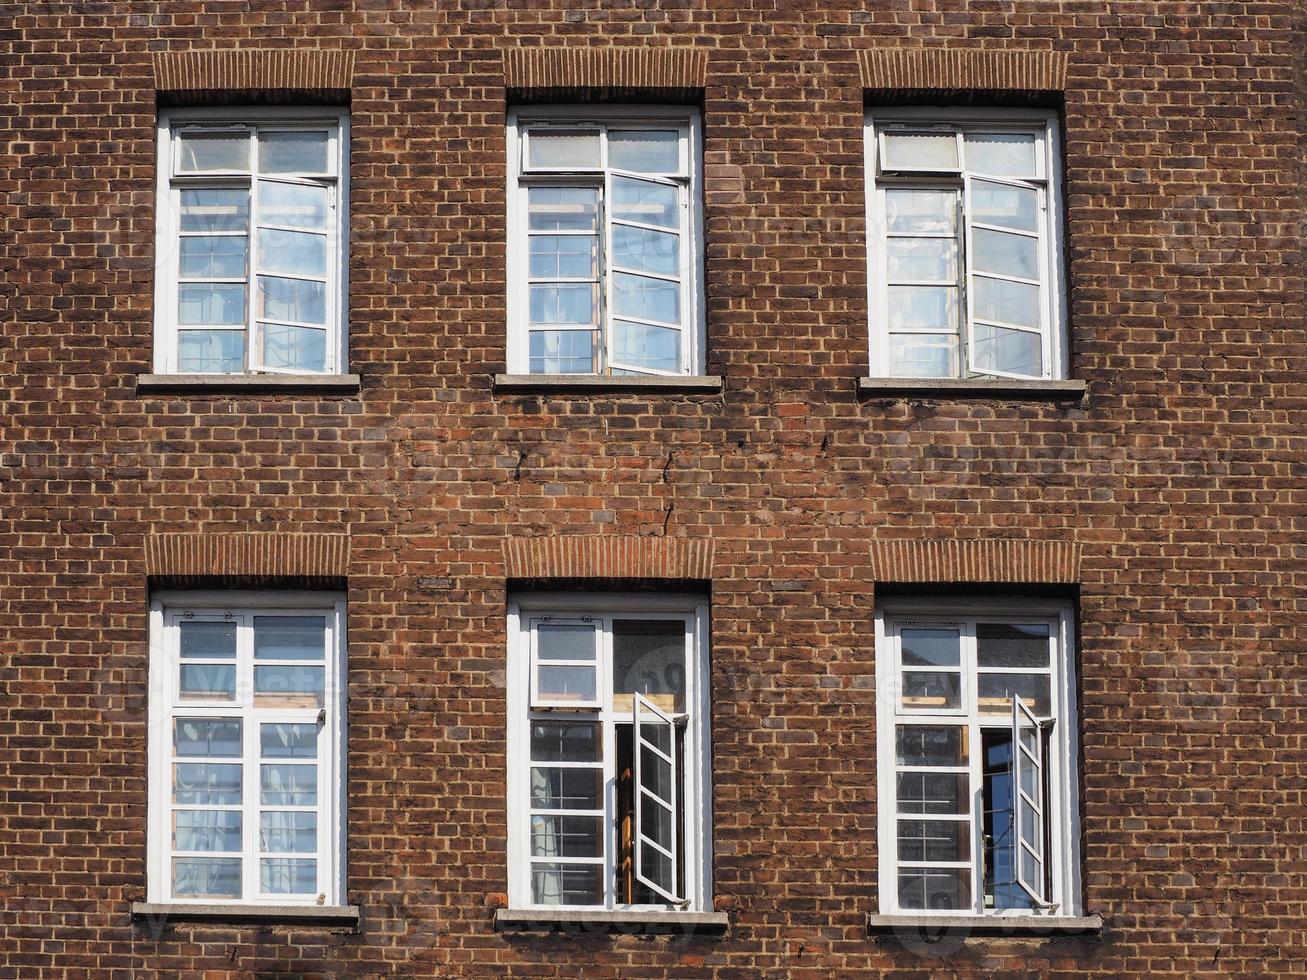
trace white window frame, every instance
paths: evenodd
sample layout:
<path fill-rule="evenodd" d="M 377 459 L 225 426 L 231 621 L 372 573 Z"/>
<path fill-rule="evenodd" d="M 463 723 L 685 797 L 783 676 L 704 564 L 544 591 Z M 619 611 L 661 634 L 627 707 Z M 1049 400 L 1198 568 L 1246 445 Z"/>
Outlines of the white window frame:
<path fill-rule="evenodd" d="M 534 180 L 608 184 L 606 175 L 627 173 L 613 168 L 535 171 L 526 165 L 531 126 L 557 126 L 561 129 L 596 128 L 675 128 L 681 131 L 685 168 L 683 177 L 667 178 L 636 174 L 630 176 L 679 185 L 682 219 L 679 226 L 682 243 L 680 273 L 682 318 L 680 371 L 672 372 L 624 366 L 619 370 L 641 375 L 662 376 L 704 375 L 706 368 L 706 335 L 703 228 L 702 129 L 700 112 L 690 107 L 629 105 L 521 107 L 509 111 L 507 121 L 508 225 L 507 272 L 507 361 L 510 374 L 529 374 L 529 270 L 526 190 Z M 607 349 L 610 334 L 608 315 L 611 276 L 607 256 L 610 251 L 611 225 L 599 214 L 601 249 L 599 326 L 603 375 L 614 373 Z"/>
<path fill-rule="evenodd" d="M 147 889 L 148 901 L 193 905 L 235 904 L 253 907 L 295 905 L 331 907 L 342 906 L 345 894 L 346 818 L 346 698 L 347 692 L 345 598 L 339 594 L 303 591 L 163 591 L 152 596 L 149 619 Z M 242 739 L 244 773 L 243 813 L 243 895 L 239 898 L 173 897 L 171 891 L 173 717 L 243 718 Z M 281 708 L 261 710 L 240 702 L 252 681 L 241 658 L 237 662 L 237 700 L 182 700 L 177 696 L 179 624 L 189 614 L 207 619 L 250 618 L 256 615 L 325 615 L 327 623 L 324 708 Z M 303 722 L 321 717 L 324 727 L 318 777 L 319 816 L 317 849 L 319 895 L 258 895 L 258 797 L 251 800 L 249 788 L 258 782 L 260 722 Z"/>
<path fill-rule="evenodd" d="M 880 914 L 967 916 L 985 918 L 1038 915 L 1059 918 L 1081 915 L 1078 716 L 1076 707 L 1074 615 L 1068 603 L 1013 598 L 973 599 L 902 598 L 878 603 L 875 615 L 877 710 L 878 885 Z M 1048 623 L 1053 648 L 1050 660 L 1050 696 L 1053 722 L 1048 722 L 1048 749 L 1041 762 L 1047 770 L 1047 812 L 1042 816 L 1048 826 L 1047 862 L 1050 887 L 1045 906 L 1037 909 L 988 909 L 984 908 L 983 753 L 979 737 L 980 729 L 999 731 L 1013 728 L 1013 712 L 979 714 L 972 678 L 976 677 L 975 623 Z M 969 785 L 970 793 L 972 904 L 971 910 L 937 910 L 900 907 L 898 893 L 898 860 L 896 726 L 900 725 L 967 726 L 970 731 Z M 962 627 L 962 711 L 903 709 L 900 700 L 900 647 L 897 633 L 903 626 Z M 905 818 L 931 820 L 933 815 L 904 814 Z"/>
<path fill-rule="evenodd" d="M 160 374 L 177 374 L 178 311 L 180 208 L 179 188 L 248 184 L 252 190 L 249 224 L 245 322 L 238 328 L 245 331 L 245 369 L 237 373 L 213 373 L 214 378 L 263 374 L 322 377 L 345 373 L 348 369 L 349 111 L 333 107 L 214 107 L 160 111 L 157 123 L 157 171 L 155 216 L 154 371 Z M 288 174 L 290 182 L 324 184 L 329 190 L 327 265 L 326 358 L 323 372 L 309 372 L 254 364 L 257 326 L 254 311 L 257 218 L 253 196 L 258 177 L 254 172 L 238 175 L 220 173 L 174 174 L 181 131 L 190 128 L 258 130 L 329 129 L 328 160 L 335 173 L 328 176 L 301 179 Z"/>
<path fill-rule="evenodd" d="M 1060 127 L 1056 112 L 1036 109 L 1002 109 L 957 107 L 885 107 L 868 109 L 864 121 L 864 152 L 869 301 L 868 337 L 870 374 L 877 377 L 893 377 L 889 356 L 887 231 L 883 189 L 888 186 L 956 189 L 959 196 L 959 360 L 957 378 L 1000 378 L 1022 380 L 1064 380 L 1069 372 L 1067 294 L 1063 230 L 1064 216 Z M 1041 302 L 1042 374 L 1038 377 L 994 370 L 982 371 L 971 367 L 972 327 L 970 288 L 970 223 L 964 219 L 972 174 L 965 170 L 959 137 L 958 168 L 882 172 L 880 162 L 884 146 L 883 135 L 893 131 L 926 132 L 936 129 L 993 133 L 1010 132 L 1035 134 L 1037 176 L 1029 180 L 973 174 L 985 180 L 1038 188 L 1041 192 L 1042 213 L 1040 260 L 1043 288 Z"/>
<path fill-rule="evenodd" d="M 509 603 L 507 621 L 507 789 L 509 906 L 514 909 L 666 912 L 711 910 L 711 751 L 708 641 L 709 606 L 703 597 L 689 596 L 543 592 L 519 597 Z M 683 906 L 617 903 L 615 881 L 617 866 L 612 840 L 617 809 L 614 742 L 616 725 L 632 722 L 632 709 L 615 709 L 612 703 L 611 629 L 601 629 L 598 646 L 601 663 L 598 678 L 605 707 L 598 709 L 562 710 L 531 708 L 531 622 L 546 616 L 566 621 L 585 615 L 598 619 L 685 619 L 690 662 L 687 666 L 685 712 L 675 715 L 685 722 L 682 843 L 685 894 Z M 600 722 L 603 737 L 604 855 L 605 903 L 597 905 L 539 905 L 532 902 L 530 836 L 530 721 L 534 719 Z"/>

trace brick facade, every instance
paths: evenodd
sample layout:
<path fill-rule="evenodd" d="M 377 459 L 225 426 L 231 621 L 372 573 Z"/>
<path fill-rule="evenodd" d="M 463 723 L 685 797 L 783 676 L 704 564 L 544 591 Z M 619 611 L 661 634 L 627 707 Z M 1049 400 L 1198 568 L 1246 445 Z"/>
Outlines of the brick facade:
<path fill-rule="evenodd" d="M 861 974 L 1280 975 L 1301 972 L 1307 951 L 1307 830 L 1303 827 L 1307 352 L 1304 346 L 1302 11 L 1289 0 L 1225 4 L 665 3 L 628 6 L 558 2 L 48 2 L 10 2 L 0 14 L 4 340 L 0 341 L 0 800 L 0 977 L 841 977 Z M 504 936 L 491 926 L 506 891 L 504 631 L 509 580 L 594 577 L 678 579 L 711 590 L 714 896 L 733 921 L 722 938 Z M 874 596 L 891 581 L 989 592 L 1050 583 L 1077 597 L 1084 905 L 1106 921 L 1102 937 L 1058 940 L 988 937 L 931 948 L 866 935 L 877 892 Z M 145 898 L 147 622 L 153 580 L 340 579 L 348 599 L 348 893 L 362 926 L 132 923 L 129 905 Z M 1007 87 L 1062 109 L 1072 377 L 1089 382 L 1082 402 L 857 396 L 868 361 L 862 121 L 867 88 L 878 98 L 980 98 Z M 505 362 L 505 104 L 512 94 L 692 98 L 703 108 L 708 373 L 724 377 L 724 392 L 494 392 Z M 213 87 L 263 97 L 349 98 L 351 117 L 350 365 L 361 392 L 136 392 L 135 378 L 152 370 L 156 111 L 158 104 L 207 98 Z"/>

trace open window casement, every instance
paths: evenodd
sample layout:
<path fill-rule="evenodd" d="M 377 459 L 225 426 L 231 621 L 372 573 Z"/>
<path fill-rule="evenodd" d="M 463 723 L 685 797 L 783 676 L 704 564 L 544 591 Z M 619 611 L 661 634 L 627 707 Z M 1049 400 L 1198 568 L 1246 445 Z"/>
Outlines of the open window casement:
<path fill-rule="evenodd" d="M 678 833 L 677 785 L 679 778 L 676 756 L 677 736 L 675 721 L 637 692 L 633 699 L 633 727 L 636 739 L 634 758 L 634 827 L 635 875 L 638 881 L 673 905 L 684 906 L 688 901 L 677 893 L 678 871 Z"/>
<path fill-rule="evenodd" d="M 1012 810 L 1014 817 L 1016 856 L 1016 882 L 1039 907 L 1053 907 L 1047 900 L 1045 865 L 1045 804 L 1043 750 L 1043 733 L 1041 723 L 1020 696 L 1014 696 L 1012 715 Z"/>

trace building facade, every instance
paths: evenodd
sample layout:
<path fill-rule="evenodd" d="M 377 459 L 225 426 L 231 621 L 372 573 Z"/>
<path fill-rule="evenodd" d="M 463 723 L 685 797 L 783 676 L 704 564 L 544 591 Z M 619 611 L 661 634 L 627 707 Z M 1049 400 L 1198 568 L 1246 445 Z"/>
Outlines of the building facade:
<path fill-rule="evenodd" d="M 218 2 L 11 2 L 0 15 L 5 338 L 0 346 L 0 626 L 0 976 L 815 977 L 909 973 L 1084 975 L 1290 975 L 1307 956 L 1305 569 L 1304 18 L 1297 4 L 605 3 Z"/>

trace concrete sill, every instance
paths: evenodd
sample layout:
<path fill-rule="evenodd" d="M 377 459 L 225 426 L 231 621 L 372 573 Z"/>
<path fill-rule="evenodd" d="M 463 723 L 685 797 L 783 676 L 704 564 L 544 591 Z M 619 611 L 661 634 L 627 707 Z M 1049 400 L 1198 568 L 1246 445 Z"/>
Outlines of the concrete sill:
<path fill-rule="evenodd" d="M 1003 936 L 1017 938 L 1048 938 L 1083 935 L 1096 935 L 1102 932 L 1103 922 L 1099 915 L 1077 916 L 1042 916 L 1030 915 L 1008 916 L 926 915 L 897 914 L 893 915 L 868 914 L 866 920 L 867 932 L 872 935 L 896 934 L 900 935 L 921 934 L 931 937 L 937 937 L 944 933 L 981 936 Z"/>
<path fill-rule="evenodd" d="M 569 910 L 527 910 L 499 909 L 495 911 L 494 928 L 499 932 L 533 933 L 610 934 L 642 935 L 647 934 L 722 935 L 730 928 L 727 913 L 709 912 Z"/>
<path fill-rule="evenodd" d="M 1037 401 L 1080 401 L 1087 395 L 1087 384 L 1082 380 L 963 379 L 885 378 L 862 377 L 858 380 L 857 391 L 860 397 L 899 397 L 921 399 L 954 399 L 969 398 Z"/>
<path fill-rule="evenodd" d="M 133 902 L 130 909 L 133 920 L 147 924 L 158 930 L 173 922 L 205 922 L 222 925 L 235 924 L 306 925 L 347 927 L 357 930 L 360 918 L 360 908 L 355 906 L 276 905 L 256 906 L 233 904 L 202 904 Z"/>
<path fill-rule="evenodd" d="M 359 393 L 362 378 L 356 374 L 334 375 L 239 375 L 183 374 L 170 375 L 145 374 L 137 376 L 136 389 L 138 393 L 177 393 L 199 395 L 255 395 L 297 392 L 331 395 L 347 395 Z"/>
<path fill-rule="evenodd" d="M 538 393 L 601 394 L 634 393 L 641 394 L 680 393 L 718 394 L 723 390 L 723 379 L 719 376 L 621 376 L 599 375 L 530 375 L 496 374 L 493 380 L 494 391 L 498 393 Z"/>

